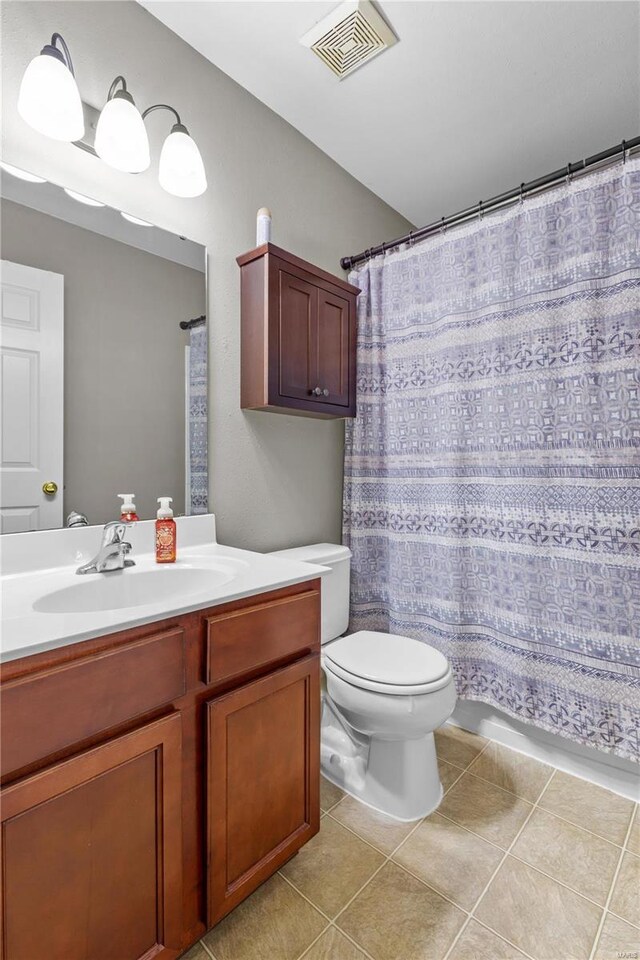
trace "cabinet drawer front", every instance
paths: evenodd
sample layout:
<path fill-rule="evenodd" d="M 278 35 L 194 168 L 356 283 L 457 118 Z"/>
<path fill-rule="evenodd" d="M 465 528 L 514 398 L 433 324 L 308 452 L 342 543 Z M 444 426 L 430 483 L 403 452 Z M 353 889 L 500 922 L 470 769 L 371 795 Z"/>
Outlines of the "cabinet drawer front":
<path fill-rule="evenodd" d="M 300 652 L 319 648 L 320 612 L 320 591 L 314 590 L 304 593 L 259 604 L 254 606 L 207 618 L 206 682 L 211 683 L 248 672 L 258 667 L 287 657 Z"/>
<path fill-rule="evenodd" d="M 1 771 L 3 775 L 10 773 L 153 709 L 173 701 L 185 693 L 184 632 L 175 628 L 120 647 L 5 684 L 2 689 Z"/>

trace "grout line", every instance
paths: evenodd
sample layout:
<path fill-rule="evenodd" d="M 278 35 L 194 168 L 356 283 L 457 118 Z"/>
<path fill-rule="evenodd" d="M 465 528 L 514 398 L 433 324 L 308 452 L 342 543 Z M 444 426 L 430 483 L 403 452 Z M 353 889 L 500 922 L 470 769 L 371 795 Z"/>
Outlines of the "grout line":
<path fill-rule="evenodd" d="M 298 957 L 297 960 L 302 960 L 308 953 L 327 931 L 331 929 L 332 924 L 328 923 L 320 932 L 303 951 Z"/>
<path fill-rule="evenodd" d="M 205 952 L 212 960 L 216 960 L 215 956 L 211 950 L 205 942 L 203 938 L 198 942 L 203 948 Z"/>
<path fill-rule="evenodd" d="M 594 939 L 591 951 L 589 955 L 589 960 L 593 960 L 602 932 L 607 915 L 612 898 L 625 854 L 627 844 L 632 828 L 634 821 L 635 811 L 630 819 L 616 869 L 614 873 L 604 908 Z"/>
<path fill-rule="evenodd" d="M 531 809 L 498 864 L 496 868 L 491 875 L 487 883 L 477 899 L 473 907 L 469 912 L 469 917 L 467 921 L 463 926 L 454 939 L 442 960 L 448 960 L 463 931 L 471 918 L 475 918 L 475 912 L 486 892 L 509 855 L 510 851 L 517 841 L 530 819 L 535 809 L 535 805 L 531 805 Z M 498 936 L 502 936 L 498 931 L 494 931 Z"/>
<path fill-rule="evenodd" d="M 318 912 L 327 922 L 327 926 L 331 925 L 333 921 L 329 915 L 327 914 L 295 885 L 291 880 L 278 871 L 277 875 L 281 877 L 286 883 Z"/>

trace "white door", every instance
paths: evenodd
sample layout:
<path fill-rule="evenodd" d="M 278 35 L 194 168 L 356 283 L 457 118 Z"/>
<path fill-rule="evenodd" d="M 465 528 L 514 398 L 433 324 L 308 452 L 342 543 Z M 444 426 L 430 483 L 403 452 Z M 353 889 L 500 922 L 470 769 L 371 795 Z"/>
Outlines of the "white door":
<path fill-rule="evenodd" d="M 64 312 L 62 275 L 2 260 L 1 267 L 0 353 L 0 532 L 8 533 L 61 527 L 63 519 L 63 352 Z"/>

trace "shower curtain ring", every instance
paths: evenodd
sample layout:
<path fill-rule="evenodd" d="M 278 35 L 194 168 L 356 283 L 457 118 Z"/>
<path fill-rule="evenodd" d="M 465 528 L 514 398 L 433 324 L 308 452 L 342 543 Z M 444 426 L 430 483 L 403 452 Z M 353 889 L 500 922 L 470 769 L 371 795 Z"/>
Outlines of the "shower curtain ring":
<path fill-rule="evenodd" d="M 568 163 L 566 169 L 566 183 L 569 184 L 572 182 L 573 176 L 571 168 L 571 163 Z"/>
<path fill-rule="evenodd" d="M 623 139 L 621 142 L 622 158 L 622 164 L 625 165 L 627 157 L 626 154 L 627 154 L 626 145 L 626 140 Z"/>
<path fill-rule="evenodd" d="M 446 231 L 446 219 L 444 215 L 441 220 L 440 232 L 444 234 Z"/>
<path fill-rule="evenodd" d="M 477 215 L 480 220 L 482 220 L 484 216 L 483 202 L 481 199 L 478 203 L 478 211 Z"/>
<path fill-rule="evenodd" d="M 525 192 L 524 190 L 525 186 L 525 182 L 522 182 L 520 186 L 520 204 L 523 205 L 524 203 Z"/>
<path fill-rule="evenodd" d="M 413 235 L 414 231 L 410 229 L 409 234 L 409 247 L 412 247 L 414 244 L 414 237 Z"/>

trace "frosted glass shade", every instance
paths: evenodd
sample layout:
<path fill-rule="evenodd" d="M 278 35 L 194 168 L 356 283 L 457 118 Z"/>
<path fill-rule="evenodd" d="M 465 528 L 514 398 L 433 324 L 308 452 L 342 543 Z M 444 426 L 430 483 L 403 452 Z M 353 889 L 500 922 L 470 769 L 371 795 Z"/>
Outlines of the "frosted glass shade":
<path fill-rule="evenodd" d="M 184 126 L 180 124 L 175 124 L 171 132 L 164 142 L 161 153 L 159 164 L 159 181 L 164 190 L 173 195 L 183 198 L 197 197 L 206 191 L 207 183 L 204 165 L 198 147 Z"/>
<path fill-rule="evenodd" d="M 141 173 L 150 166 L 149 142 L 144 122 L 131 97 L 122 91 L 118 91 L 113 98 L 107 101 L 101 112 L 97 126 L 94 146 L 99 157 L 110 166 L 121 171 L 131 173 Z"/>
<path fill-rule="evenodd" d="M 18 100 L 17 109 L 23 120 L 38 132 L 55 140 L 72 142 L 81 139 L 84 134 L 84 120 L 81 99 L 74 76 L 64 62 L 54 55 L 42 53 L 30 62 L 25 71 L 21 84 Z"/>

